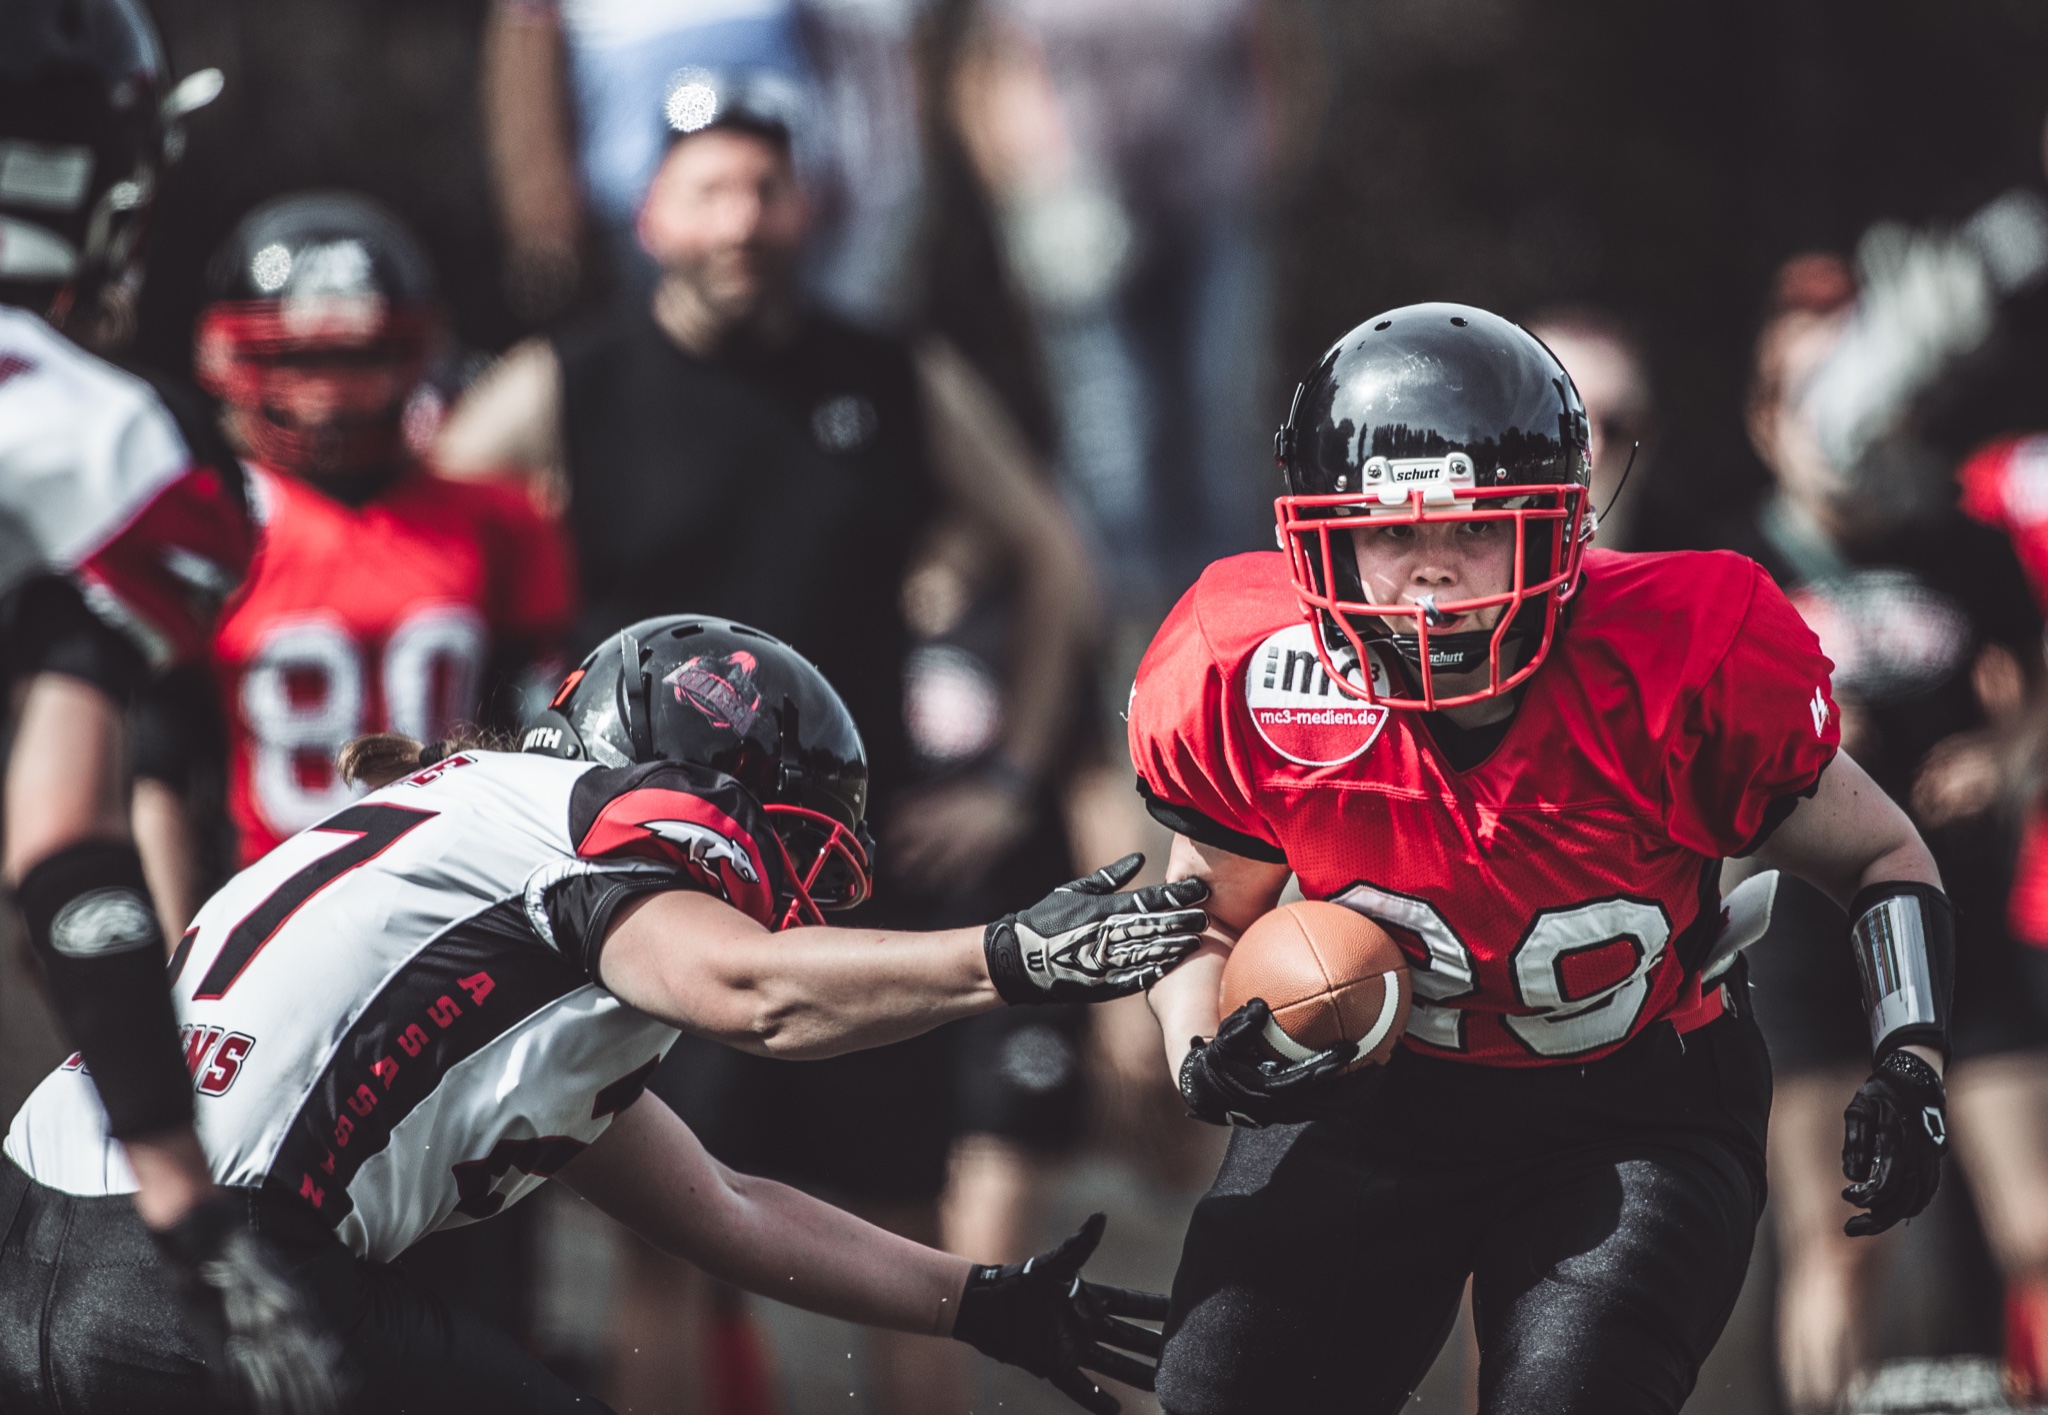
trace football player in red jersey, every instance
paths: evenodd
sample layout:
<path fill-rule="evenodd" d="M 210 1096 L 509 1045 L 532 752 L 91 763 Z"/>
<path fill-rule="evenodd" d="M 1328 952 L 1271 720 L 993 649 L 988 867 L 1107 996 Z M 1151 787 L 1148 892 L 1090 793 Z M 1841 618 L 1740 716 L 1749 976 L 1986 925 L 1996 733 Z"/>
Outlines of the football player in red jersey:
<path fill-rule="evenodd" d="M 1943 1085 L 1953 924 L 1929 854 L 1904 816 L 1838 748 L 1828 664 L 1802 621 L 1756 564 L 1729 554 L 1628 555 L 1591 550 L 1586 416 L 1566 372 L 1521 328 L 1479 309 L 1438 303 L 1394 310 L 1349 332 L 1306 379 L 1280 436 L 1282 554 L 1249 554 L 1214 564 L 1168 618 L 1140 667 L 1130 713 L 1131 749 L 1151 811 L 1178 832 L 1168 876 L 1208 881 L 1216 936 L 1150 991 L 1187 1104 L 1199 1118 L 1242 1125 L 1186 1239 L 1157 1389 L 1174 1414 L 1399 1410 L 1435 1354 L 1472 1277 L 1486 1412 L 1678 1411 L 1736 1300 L 1763 1200 L 1769 1066 L 1722 923 L 1718 860 L 1754 852 L 1809 879 L 1852 909 L 1875 1067 L 1848 1107 L 1844 1161 L 1858 1232 L 1875 1232 L 1919 1211 L 1933 1194 L 1945 1145 Z M 1232 938 L 1276 904 L 1291 869 L 1306 895 L 1354 907 L 1390 929 L 1412 962 L 1416 1002 L 1404 1046 L 1387 1066 L 1344 1074 L 1350 1043 L 1287 1066 L 1261 1056 L 1262 1002 L 1219 1019 L 1218 978 Z"/>
<path fill-rule="evenodd" d="M 439 325 L 426 255 L 396 219 L 368 199 L 339 192 L 281 197 L 249 213 L 216 256 L 196 339 L 196 366 L 202 382 L 224 402 L 228 430 L 247 451 L 260 540 L 250 574 L 224 611 L 211 645 L 229 739 L 229 807 L 244 864 L 344 804 L 351 795 L 332 765 L 341 746 L 362 733 L 389 730 L 432 741 L 479 717 L 482 705 L 508 684 L 560 671 L 553 659 L 570 620 L 572 591 L 566 550 L 555 528 L 516 489 L 439 479 L 409 451 L 404 423 Z"/>
<path fill-rule="evenodd" d="M 162 175 L 184 141 L 180 119 L 219 92 L 220 74 L 204 70 L 172 88 L 154 27 L 134 0 L 12 0 L 0 10 L 0 526 L 0 673 L 18 693 L 5 781 L 5 865 L 60 1026 L 75 1047 L 135 1181 L 134 1210 L 183 1279 L 190 1311 L 231 1338 L 220 1366 L 262 1412 L 323 1410 L 332 1395 L 318 1335 L 297 1295 L 251 1238 L 223 1228 L 226 1199 L 217 1193 L 192 1126 L 193 1098 L 163 977 L 164 941 L 129 827 L 128 699 L 155 672 L 201 652 L 222 598 L 244 572 L 252 537 L 238 469 L 179 393 L 97 357 L 130 335 L 149 218 Z M 148 1318 L 176 1323 L 175 1300 Z"/>

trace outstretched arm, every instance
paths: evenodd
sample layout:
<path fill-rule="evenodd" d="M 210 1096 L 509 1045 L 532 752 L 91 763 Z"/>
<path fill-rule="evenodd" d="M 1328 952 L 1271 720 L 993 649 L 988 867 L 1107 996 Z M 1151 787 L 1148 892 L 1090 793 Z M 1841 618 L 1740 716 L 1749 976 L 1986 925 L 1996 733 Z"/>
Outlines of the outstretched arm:
<path fill-rule="evenodd" d="M 981 928 L 922 933 L 806 926 L 773 933 L 717 898 L 685 890 L 649 895 L 624 909 L 607 938 L 599 965 L 600 981 L 632 1006 L 687 1030 L 756 1054 L 812 1059 L 884 1044 L 1002 1005 L 983 960 Z"/>
<path fill-rule="evenodd" d="M 1116 1415 L 1118 1403 L 1083 1371 L 1101 1372 L 1149 1391 L 1155 1369 L 1126 1353 L 1157 1358 L 1162 1337 L 1122 1319 L 1162 1320 L 1168 1308 L 1165 1295 L 1104 1286 L 1082 1278 L 1080 1271 L 1102 1235 L 1105 1217 L 1097 1213 L 1071 1238 L 1026 1263 L 1000 1268 L 979 1266 L 887 1232 L 785 1185 L 736 1173 L 717 1163 L 659 1097 L 644 1095 L 559 1176 L 569 1187 L 656 1245 L 745 1290 L 846 1320 L 915 1333 L 956 1337 L 992 1357 L 1042 1376 L 1095 1415 Z"/>
<path fill-rule="evenodd" d="M 714 1160 L 664 1102 L 649 1093 L 635 1103 L 559 1176 L 571 1189 L 663 1250 L 686 1258 L 724 1281 L 792 1305 L 859 1323 L 932 1335 L 949 1336 L 971 1265 L 965 1260 L 904 1239 L 779 1183 L 735 1173 Z"/>
<path fill-rule="evenodd" d="M 806 926 L 773 933 L 717 898 L 681 890 L 652 895 L 623 908 L 607 934 L 597 969 L 602 983 L 641 1011 L 744 1050 L 787 1057 L 823 1057 L 899 1040 L 1005 1003 L 1092 1002 L 1128 995 L 1150 985 L 1194 948 L 1208 920 L 1198 907 L 1207 890 L 1193 881 L 1119 892 L 1138 872 L 1144 857 L 1135 854 L 1054 891 L 1036 904 L 986 926 L 928 933 Z"/>

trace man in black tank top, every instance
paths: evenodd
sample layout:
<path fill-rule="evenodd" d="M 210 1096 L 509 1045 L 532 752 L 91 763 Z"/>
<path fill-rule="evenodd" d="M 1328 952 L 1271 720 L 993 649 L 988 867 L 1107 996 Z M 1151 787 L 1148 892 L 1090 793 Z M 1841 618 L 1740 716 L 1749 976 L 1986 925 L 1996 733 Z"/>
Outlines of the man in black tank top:
<path fill-rule="evenodd" d="M 444 472 L 486 475 L 520 467 L 566 515 L 581 562 L 586 643 L 610 625 L 677 611 L 719 614 L 763 627 L 810 656 L 842 693 L 869 747 L 883 886 L 858 923 L 935 922 L 1028 834 L 1081 691 L 1077 675 L 1093 612 L 1089 573 L 1075 534 L 992 395 L 954 354 L 864 332 L 801 300 L 795 271 L 809 215 L 791 163 L 787 128 L 728 76 L 679 84 L 666 108 L 673 126 L 709 111 L 710 120 L 677 135 L 640 212 L 640 240 L 665 271 L 651 302 L 587 332 L 518 346 L 473 388 L 448 423 L 436 452 Z M 944 1042 L 919 1042 L 798 1068 L 683 1040 L 652 1083 L 727 1164 L 831 1191 L 879 1223 L 932 1239 L 952 1129 L 952 1070 Z M 901 687 L 911 638 L 900 601 L 913 554 L 941 524 L 962 525 L 1009 563 L 1017 598 L 1000 744 L 983 769 L 906 799 L 911 764 Z M 949 1353 L 902 1351 L 872 1363 L 899 1376 L 883 1403 L 900 1412 L 962 1408 Z M 656 1349 L 625 1331 L 640 1315 L 630 1298 L 619 1346 Z M 673 1378 L 648 1370 L 650 1389 Z"/>
<path fill-rule="evenodd" d="M 559 344 L 570 525 L 582 558 L 586 626 L 613 625 L 681 604 L 751 623 L 775 623 L 839 688 L 871 742 L 878 778 L 899 778 L 904 757 L 900 673 L 908 639 L 897 602 L 910 555 L 936 513 L 938 500 L 923 445 L 923 411 L 910 353 L 903 345 L 857 331 L 814 309 L 796 312 L 786 341 L 766 346 L 750 338 L 707 358 L 680 347 L 651 310 L 637 312 Z"/>

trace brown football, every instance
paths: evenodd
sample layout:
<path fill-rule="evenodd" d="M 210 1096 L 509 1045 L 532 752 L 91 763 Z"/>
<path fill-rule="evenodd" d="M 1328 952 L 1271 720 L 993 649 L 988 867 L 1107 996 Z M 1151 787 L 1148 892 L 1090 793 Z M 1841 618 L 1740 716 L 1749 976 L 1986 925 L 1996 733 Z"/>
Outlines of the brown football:
<path fill-rule="evenodd" d="M 1353 1066 L 1385 1062 L 1408 1024 L 1412 994 L 1408 966 L 1397 944 L 1381 926 L 1355 911 L 1326 901 L 1299 901 L 1271 911 L 1247 928 L 1227 959 L 1221 983 L 1222 1014 L 1226 1017 L 1254 998 L 1264 999 L 1274 1016 L 1264 1039 L 1277 1057 L 1296 1061 L 1346 1040 L 1359 1041 L 1362 1053 Z"/>

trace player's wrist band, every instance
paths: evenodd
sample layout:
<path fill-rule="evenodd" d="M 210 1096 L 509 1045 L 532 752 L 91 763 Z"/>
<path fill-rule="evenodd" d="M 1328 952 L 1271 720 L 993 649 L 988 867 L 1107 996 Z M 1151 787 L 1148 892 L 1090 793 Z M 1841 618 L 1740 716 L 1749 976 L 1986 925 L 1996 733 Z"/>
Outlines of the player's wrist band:
<path fill-rule="evenodd" d="M 1914 1053 L 1897 1048 L 1885 1056 L 1876 1068 L 1877 1072 L 1891 1076 L 1922 1091 L 1931 1090 L 1938 1097 L 1946 1094 L 1941 1078 L 1928 1063 Z"/>
<path fill-rule="evenodd" d="M 190 1080 L 178 1048 L 175 1013 L 165 975 L 166 959 L 163 936 L 150 901 L 136 847 L 125 842 L 87 841 L 66 847 L 30 868 L 16 892 L 32 946 L 42 961 L 48 980 L 53 1008 L 69 1040 L 79 1050 L 107 1113 L 110 1133 L 117 1139 L 152 1134 L 189 1121 L 194 1111 Z"/>
<path fill-rule="evenodd" d="M 1874 1059 L 1880 1060 L 1908 1043 L 1936 1048 L 1946 1061 L 1950 1051 L 1949 1028 L 1955 954 L 1953 910 L 1944 892 L 1919 882 L 1890 881 L 1865 888 L 1852 903 L 1851 941 L 1859 972 Z"/>

